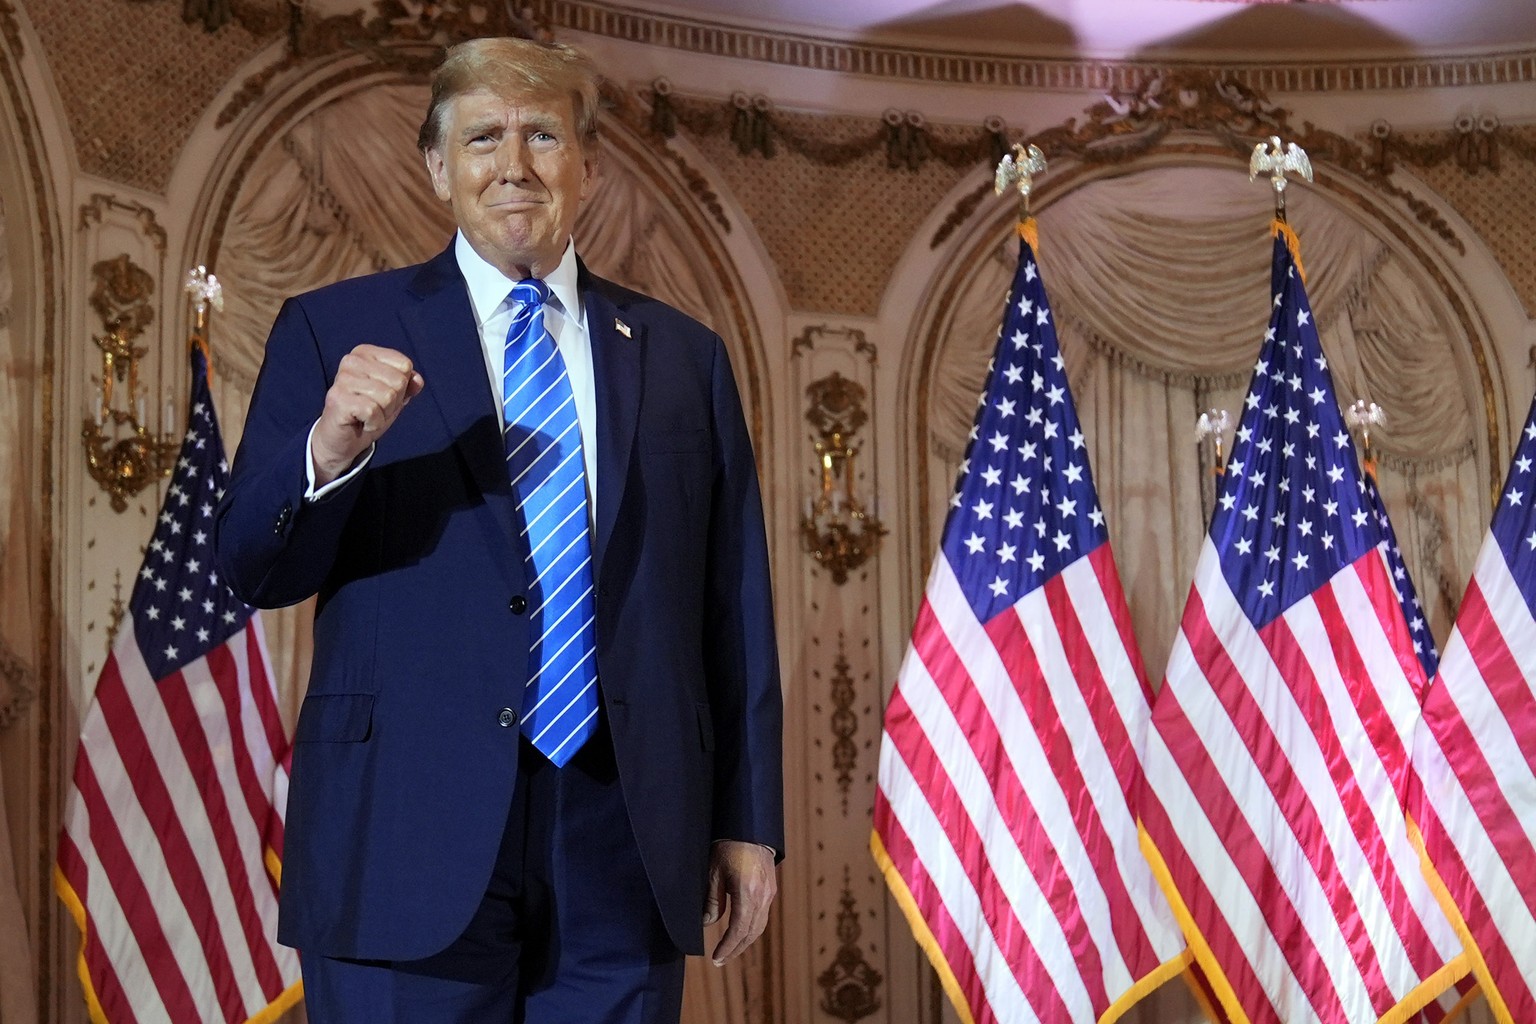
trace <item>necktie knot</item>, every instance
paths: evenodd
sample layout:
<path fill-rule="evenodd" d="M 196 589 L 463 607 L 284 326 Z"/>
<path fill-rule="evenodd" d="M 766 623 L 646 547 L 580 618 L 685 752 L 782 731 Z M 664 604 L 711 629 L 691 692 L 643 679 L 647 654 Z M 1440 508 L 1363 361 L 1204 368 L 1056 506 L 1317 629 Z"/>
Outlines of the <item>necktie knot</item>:
<path fill-rule="evenodd" d="M 545 282 L 536 278 L 529 278 L 516 282 L 511 291 L 509 297 L 515 308 L 522 306 L 540 307 L 549 297 L 549 288 Z"/>

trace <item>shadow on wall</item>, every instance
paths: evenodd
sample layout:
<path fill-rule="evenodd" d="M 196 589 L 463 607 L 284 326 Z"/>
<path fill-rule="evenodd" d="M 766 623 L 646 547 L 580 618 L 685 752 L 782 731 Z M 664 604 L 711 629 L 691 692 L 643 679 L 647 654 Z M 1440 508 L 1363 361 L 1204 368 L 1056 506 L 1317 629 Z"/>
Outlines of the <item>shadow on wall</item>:
<path fill-rule="evenodd" d="M 968 49 L 994 50 L 1003 46 L 1067 57 L 1077 51 L 1077 34 L 1069 23 L 1025 3 L 998 3 L 988 7 L 977 7 L 973 0 L 944 0 L 925 9 L 872 26 L 872 33 L 928 37 L 934 41 Z"/>
<path fill-rule="evenodd" d="M 1315 3 L 1278 4 L 1262 3 L 1242 7 L 1230 16 L 1205 23 L 1192 31 L 1178 33 L 1145 46 L 1134 55 L 1134 59 L 1157 60 L 1201 54 L 1247 55 L 1261 59 L 1317 59 L 1320 55 L 1400 57 L 1414 55 L 1418 46 L 1411 40 L 1391 32 L 1339 4 Z"/>
<path fill-rule="evenodd" d="M 1315 3 L 1196 4 L 1193 0 L 1165 0 L 1153 6 L 1124 3 L 1122 16 L 1165 20 L 1171 25 L 1190 22 L 1190 9 L 1217 14 L 1223 6 L 1233 13 L 1145 44 L 1128 58 L 1162 60 L 1202 55 L 1245 56 L 1251 59 L 1312 58 L 1322 55 L 1399 57 L 1412 55 L 1418 48 L 1414 41 L 1397 34 L 1339 4 Z M 1094 35 L 1115 35 L 1108 23 L 1117 16 L 1111 4 L 1090 13 L 1073 10 L 1084 6 L 1071 0 L 1048 0 L 1036 3 L 997 3 L 983 7 L 974 0 L 942 0 L 934 5 L 871 26 L 871 35 L 931 39 L 935 44 L 980 51 L 1023 53 L 1036 56 L 1069 57 L 1095 50 Z M 1052 10 L 1064 11 L 1060 18 Z"/>

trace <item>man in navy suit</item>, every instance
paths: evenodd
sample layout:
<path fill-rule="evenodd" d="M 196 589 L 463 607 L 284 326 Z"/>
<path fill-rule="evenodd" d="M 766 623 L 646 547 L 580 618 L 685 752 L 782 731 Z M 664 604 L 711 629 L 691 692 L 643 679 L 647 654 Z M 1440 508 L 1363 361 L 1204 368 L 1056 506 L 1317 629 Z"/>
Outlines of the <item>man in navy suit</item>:
<path fill-rule="evenodd" d="M 574 253 L 571 227 L 595 180 L 597 87 L 592 64 L 574 49 L 521 40 L 487 38 L 451 48 L 437 72 L 419 141 L 436 194 L 450 205 L 460 230 L 447 251 L 421 265 L 350 280 L 287 301 L 274 324 L 228 489 L 217 511 L 217 555 L 223 576 L 246 601 L 270 608 L 318 595 L 313 666 L 295 737 L 279 937 L 300 950 L 312 1024 L 677 1024 L 685 953 L 704 953 L 703 926 L 724 914 L 729 923 L 710 955 L 719 965 L 760 936 L 776 889 L 775 858 L 782 851 L 781 704 L 760 490 L 737 391 L 720 337 L 669 306 L 590 275 Z M 529 414 L 511 394 L 535 378 L 552 411 Z M 523 346 L 546 345 L 535 370 L 513 360 Z M 519 468 L 528 451 L 552 453 L 542 469 Z M 559 518 L 566 532 L 550 544 L 547 521 Z"/>

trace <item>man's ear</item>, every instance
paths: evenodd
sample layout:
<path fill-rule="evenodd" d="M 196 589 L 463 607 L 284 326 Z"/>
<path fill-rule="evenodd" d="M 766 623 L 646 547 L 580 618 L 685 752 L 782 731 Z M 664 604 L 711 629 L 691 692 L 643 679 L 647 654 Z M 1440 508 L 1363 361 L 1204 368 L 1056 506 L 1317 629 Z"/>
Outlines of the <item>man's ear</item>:
<path fill-rule="evenodd" d="M 435 194 L 441 200 L 446 201 L 450 199 L 448 176 L 445 161 L 437 148 L 433 147 L 424 151 L 424 158 Z"/>
<path fill-rule="evenodd" d="M 583 202 L 590 197 L 597 183 L 598 171 L 598 150 L 595 142 L 590 142 L 583 146 L 583 175 L 580 192 L 580 198 Z"/>

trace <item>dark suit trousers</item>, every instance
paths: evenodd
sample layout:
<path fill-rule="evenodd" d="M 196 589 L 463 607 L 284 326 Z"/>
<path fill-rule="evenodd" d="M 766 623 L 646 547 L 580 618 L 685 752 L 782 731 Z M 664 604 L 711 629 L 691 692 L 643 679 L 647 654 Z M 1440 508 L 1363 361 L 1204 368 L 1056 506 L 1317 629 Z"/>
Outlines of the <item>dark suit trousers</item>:
<path fill-rule="evenodd" d="M 444 951 L 418 961 L 356 961 L 300 954 L 310 1024 L 678 1024 L 682 999 L 684 958 L 667 936 L 636 848 L 616 772 L 606 724 L 563 769 L 554 767 L 523 739 L 519 777 L 496 868 L 486 894 L 465 933 Z"/>

